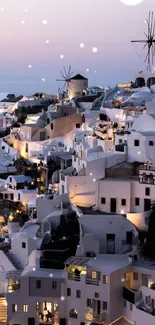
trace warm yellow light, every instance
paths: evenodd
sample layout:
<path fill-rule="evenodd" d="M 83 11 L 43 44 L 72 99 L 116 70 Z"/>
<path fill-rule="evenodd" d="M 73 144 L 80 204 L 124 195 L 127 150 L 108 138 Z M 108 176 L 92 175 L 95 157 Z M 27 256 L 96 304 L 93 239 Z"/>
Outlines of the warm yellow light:
<path fill-rule="evenodd" d="M 11 215 L 9 215 L 9 221 L 12 221 L 13 220 L 13 216 Z"/>

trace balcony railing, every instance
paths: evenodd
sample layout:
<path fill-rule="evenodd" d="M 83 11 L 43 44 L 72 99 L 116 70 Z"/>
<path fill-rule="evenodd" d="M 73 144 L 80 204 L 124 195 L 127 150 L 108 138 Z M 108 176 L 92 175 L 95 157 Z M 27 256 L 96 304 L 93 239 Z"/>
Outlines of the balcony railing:
<path fill-rule="evenodd" d="M 106 321 L 106 313 L 98 314 L 94 313 L 96 314 L 93 314 L 93 321 L 97 322 L 98 323 L 104 323 L 102 322 Z"/>
<path fill-rule="evenodd" d="M 93 311 L 91 312 L 86 312 L 85 315 L 85 320 L 88 321 L 92 321 L 92 322 L 94 321 L 95 323 L 99 323 L 99 324 L 104 322 L 105 320 L 106 322 L 106 313 L 98 314 L 93 312 Z"/>
<path fill-rule="evenodd" d="M 140 170 L 144 170 L 155 171 L 155 164 L 144 164 L 140 166 Z"/>
<path fill-rule="evenodd" d="M 144 312 L 153 316 L 155 316 L 155 307 L 154 309 L 151 305 L 147 305 L 143 302 L 145 301 L 141 301 L 138 305 L 137 303 L 137 309 L 138 309 Z"/>
<path fill-rule="evenodd" d="M 99 280 L 95 279 L 91 279 L 90 277 L 90 279 L 86 278 L 86 284 L 95 285 L 99 286 Z"/>
<path fill-rule="evenodd" d="M 80 281 L 81 280 L 80 275 L 73 273 L 68 273 L 68 279 L 71 280 L 76 281 Z"/>
<path fill-rule="evenodd" d="M 43 312 L 44 313 L 40 312 L 36 313 L 38 314 L 38 323 L 40 324 L 44 323 L 42 324 L 54 324 L 54 323 L 58 325 L 59 323 L 59 316 L 57 311 L 51 312 L 48 312 L 48 310 L 46 314 Z"/>

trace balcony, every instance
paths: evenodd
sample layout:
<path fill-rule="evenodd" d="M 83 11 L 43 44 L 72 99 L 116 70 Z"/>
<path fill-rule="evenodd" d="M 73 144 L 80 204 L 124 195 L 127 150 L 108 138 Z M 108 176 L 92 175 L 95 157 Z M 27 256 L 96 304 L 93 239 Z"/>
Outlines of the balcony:
<path fill-rule="evenodd" d="M 94 314 L 93 317 L 93 322 L 97 323 L 98 324 L 104 323 L 106 320 L 106 313 L 101 313 L 103 314 Z"/>
<path fill-rule="evenodd" d="M 144 301 L 140 301 L 139 305 L 138 303 L 137 305 L 137 309 L 138 309 L 144 312 L 153 316 L 155 316 L 155 308 L 151 306 L 153 305 L 151 304 L 145 304 Z M 154 321 L 155 323 L 155 319 L 154 317 Z"/>
<path fill-rule="evenodd" d="M 144 164 L 140 166 L 140 170 L 146 170 L 151 171 L 155 171 L 155 164 L 149 164 L 151 163 L 147 164 Z"/>
<path fill-rule="evenodd" d="M 70 273 L 68 273 L 68 280 L 78 281 L 82 281 L 81 280 L 80 274 Z"/>
<path fill-rule="evenodd" d="M 43 313 L 39 312 L 38 313 L 38 323 L 41 324 L 52 324 L 59 325 L 59 317 L 58 312 L 56 312 L 52 313 L 48 311 L 45 314 L 45 310 Z"/>
<path fill-rule="evenodd" d="M 124 287 L 123 288 L 123 299 L 124 299 L 129 302 L 133 304 L 137 303 L 141 299 L 142 295 L 140 291 L 135 290 Z"/>
<path fill-rule="evenodd" d="M 19 292 L 20 288 L 20 285 L 18 284 L 14 284 L 9 286 L 8 287 L 8 293 Z"/>
<path fill-rule="evenodd" d="M 8 285 L 8 293 L 19 292 L 20 288 L 20 283 L 15 283 L 11 285 Z"/>
<path fill-rule="evenodd" d="M 99 280 L 90 278 L 88 278 L 90 279 L 86 278 L 86 284 L 99 286 Z"/>
<path fill-rule="evenodd" d="M 106 320 L 106 313 L 98 314 L 93 312 L 93 310 L 91 311 L 87 311 L 85 314 L 85 319 L 86 321 L 90 321 L 98 324 L 104 323 Z"/>

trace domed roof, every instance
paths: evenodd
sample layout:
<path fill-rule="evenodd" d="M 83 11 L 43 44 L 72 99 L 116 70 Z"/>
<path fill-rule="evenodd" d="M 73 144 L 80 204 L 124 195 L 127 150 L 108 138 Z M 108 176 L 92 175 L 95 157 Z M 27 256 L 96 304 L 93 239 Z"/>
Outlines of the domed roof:
<path fill-rule="evenodd" d="M 155 114 L 145 114 L 143 115 L 142 115 L 137 118 L 136 119 L 134 123 L 133 124 L 132 129 L 138 132 L 144 132 L 153 131 L 154 133 L 155 129 Z"/>
<path fill-rule="evenodd" d="M 82 215 L 79 220 L 83 230 L 84 235 L 85 234 L 90 234 L 95 238 L 99 240 L 103 240 L 104 233 L 110 229 L 111 233 L 115 233 L 117 228 L 117 233 L 121 234 L 124 229 L 127 231 L 132 231 L 135 237 L 139 234 L 138 233 L 135 226 L 127 219 L 120 215 L 112 216 L 114 215 Z"/>

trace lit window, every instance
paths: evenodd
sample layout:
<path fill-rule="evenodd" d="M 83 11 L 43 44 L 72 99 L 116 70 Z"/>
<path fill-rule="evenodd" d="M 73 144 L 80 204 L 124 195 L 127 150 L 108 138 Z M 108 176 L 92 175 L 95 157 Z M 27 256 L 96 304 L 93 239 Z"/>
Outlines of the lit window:
<path fill-rule="evenodd" d="M 44 302 L 43 305 L 43 310 L 45 310 L 51 312 L 52 312 L 52 303 L 50 302 Z"/>
<path fill-rule="evenodd" d="M 54 303 L 54 311 L 57 311 L 58 309 L 58 304 L 56 303 Z"/>
<path fill-rule="evenodd" d="M 92 279 L 96 279 L 97 277 L 97 272 L 96 271 L 92 271 L 91 276 Z"/>
<path fill-rule="evenodd" d="M 38 301 L 36 304 L 36 309 L 37 311 L 40 310 L 40 303 Z"/>
<path fill-rule="evenodd" d="M 28 312 L 28 305 L 23 305 L 23 312 Z"/>
<path fill-rule="evenodd" d="M 103 275 L 103 282 L 104 284 L 108 284 L 108 276 L 107 275 Z"/>
<path fill-rule="evenodd" d="M 13 304 L 12 307 L 12 312 L 17 312 L 18 310 L 18 308 L 17 304 Z"/>

